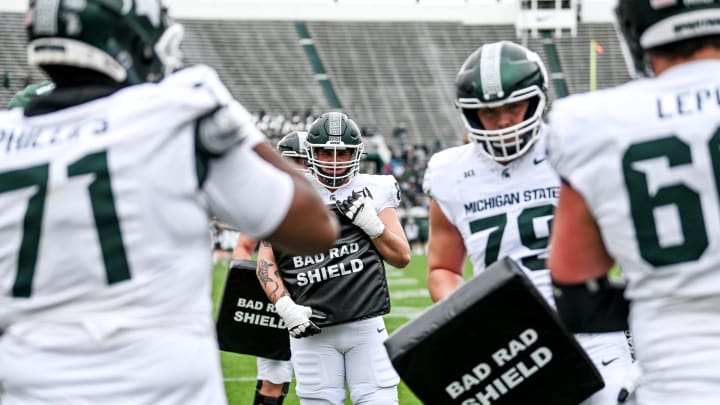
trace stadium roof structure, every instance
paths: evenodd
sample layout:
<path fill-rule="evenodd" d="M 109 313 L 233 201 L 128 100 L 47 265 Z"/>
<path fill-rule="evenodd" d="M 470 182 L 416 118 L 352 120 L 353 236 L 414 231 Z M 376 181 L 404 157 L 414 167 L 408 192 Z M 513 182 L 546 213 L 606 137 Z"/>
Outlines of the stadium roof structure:
<path fill-rule="evenodd" d="M 208 19 L 257 20 L 348 21 L 452 21 L 470 24 L 514 24 L 518 19 L 518 15 L 523 8 L 532 8 L 534 3 L 541 12 L 541 18 L 546 20 L 556 18 L 541 11 L 553 8 L 560 9 L 569 4 L 571 9 L 578 9 L 582 22 L 612 22 L 612 10 L 615 4 L 615 0 L 582 0 L 582 8 L 576 7 L 580 0 L 370 0 L 164 0 L 175 18 Z M 24 12 L 27 8 L 28 0 L 1 0 L 0 5 L 0 12 Z"/>

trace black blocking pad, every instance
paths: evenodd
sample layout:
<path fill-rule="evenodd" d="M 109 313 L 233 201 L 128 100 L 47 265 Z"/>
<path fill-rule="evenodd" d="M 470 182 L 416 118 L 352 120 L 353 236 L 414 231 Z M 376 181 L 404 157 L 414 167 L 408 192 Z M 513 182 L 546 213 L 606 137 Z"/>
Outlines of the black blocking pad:
<path fill-rule="evenodd" d="M 553 309 L 548 305 L 517 264 L 508 258 L 489 266 L 487 270 L 470 280 L 445 299 L 432 306 L 419 317 L 398 329 L 385 342 L 385 347 L 396 370 L 408 386 L 425 405 L 459 404 L 463 405 L 520 404 L 576 405 L 604 386 L 601 376 L 577 341 L 561 324 Z"/>
<path fill-rule="evenodd" d="M 285 325 L 262 289 L 256 275 L 256 262 L 249 260 L 233 260 L 229 269 L 218 313 L 216 325 L 217 336 L 220 350 L 263 357 L 278 360 L 290 360 L 289 334 Z"/>

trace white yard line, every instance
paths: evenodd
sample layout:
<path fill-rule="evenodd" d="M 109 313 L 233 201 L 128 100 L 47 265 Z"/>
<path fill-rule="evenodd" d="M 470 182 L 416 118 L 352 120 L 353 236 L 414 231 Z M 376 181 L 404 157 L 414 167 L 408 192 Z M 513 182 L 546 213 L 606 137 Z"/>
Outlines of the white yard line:
<path fill-rule="evenodd" d="M 422 298 L 429 297 L 430 295 L 427 289 L 423 288 L 424 289 L 391 291 L 390 294 L 392 299 L 418 298 Z"/>
<path fill-rule="evenodd" d="M 414 285 L 418 284 L 418 280 L 417 280 L 413 278 L 402 278 L 394 279 L 396 278 L 392 278 L 388 279 L 388 281 L 389 286 L 406 285 Z"/>
<path fill-rule="evenodd" d="M 254 376 L 250 376 L 246 377 L 227 377 L 223 379 L 226 382 L 253 382 L 257 380 L 258 379 Z"/>
<path fill-rule="evenodd" d="M 392 306 L 390 313 L 383 316 L 389 318 L 397 318 L 414 319 L 418 317 L 426 308 L 408 307 L 396 306 Z"/>

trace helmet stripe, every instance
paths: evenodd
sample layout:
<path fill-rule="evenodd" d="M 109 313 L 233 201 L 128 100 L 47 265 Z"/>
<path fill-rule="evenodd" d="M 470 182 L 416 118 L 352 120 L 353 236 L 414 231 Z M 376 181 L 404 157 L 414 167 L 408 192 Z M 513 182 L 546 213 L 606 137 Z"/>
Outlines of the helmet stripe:
<path fill-rule="evenodd" d="M 47 35 L 51 36 L 57 34 L 57 17 L 59 10 L 59 4 L 60 0 L 37 0 L 34 11 L 35 15 L 34 14 L 33 29 L 35 35 Z"/>
<path fill-rule="evenodd" d="M 328 135 L 333 136 L 342 136 L 342 113 L 338 112 L 330 112 L 328 115 Z"/>
<path fill-rule="evenodd" d="M 484 45 L 481 52 L 480 68 L 481 78 L 481 83 L 484 99 L 488 100 L 494 97 L 501 98 L 504 96 L 501 78 L 501 57 L 503 42 L 495 43 Z"/>

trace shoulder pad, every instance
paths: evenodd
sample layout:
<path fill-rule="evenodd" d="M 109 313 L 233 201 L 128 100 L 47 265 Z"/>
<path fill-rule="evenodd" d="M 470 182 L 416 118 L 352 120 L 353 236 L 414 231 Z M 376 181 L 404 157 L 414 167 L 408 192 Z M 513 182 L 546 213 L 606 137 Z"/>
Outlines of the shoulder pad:
<path fill-rule="evenodd" d="M 217 156 L 222 155 L 225 151 L 234 146 L 243 142 L 251 131 L 257 131 L 253 124 L 249 114 L 238 102 L 234 101 L 230 103 L 219 107 L 215 110 L 199 119 L 196 128 L 196 135 L 199 143 L 203 150 L 213 156 Z"/>
<path fill-rule="evenodd" d="M 252 120 L 251 116 L 243 106 L 233 98 L 229 91 L 220 80 L 215 70 L 205 65 L 197 65 L 179 71 L 169 76 L 163 81 L 161 85 L 177 88 L 191 89 L 191 93 L 181 92 L 186 96 L 194 98 L 196 100 L 186 100 L 191 103 L 199 103 L 202 98 L 206 106 L 212 107 L 207 112 L 197 118 L 196 131 L 197 140 L 201 149 L 212 156 L 217 156 L 221 155 L 230 148 L 241 143 L 251 134 L 257 138 L 256 129 Z"/>
<path fill-rule="evenodd" d="M 211 96 L 220 105 L 228 104 L 233 98 L 229 91 L 221 81 L 215 70 L 208 66 L 204 65 L 196 65 L 178 71 L 167 77 L 161 82 L 162 86 L 186 88 L 190 88 L 197 92 L 204 92 Z"/>
<path fill-rule="evenodd" d="M 437 197 L 433 194 L 438 192 L 438 180 L 437 176 L 447 172 L 447 167 L 457 163 L 458 157 L 462 150 L 465 146 L 459 146 L 446 149 L 432 155 L 428 162 L 423 180 L 423 191 L 432 198 L 436 198 Z M 440 179 L 441 184 L 448 179 Z"/>
<path fill-rule="evenodd" d="M 372 193 L 378 210 L 381 210 L 388 207 L 396 208 L 400 205 L 401 197 L 400 188 L 394 176 L 390 175 L 378 175 L 360 174 L 358 179 L 360 184 L 365 185 L 369 188 Z"/>

